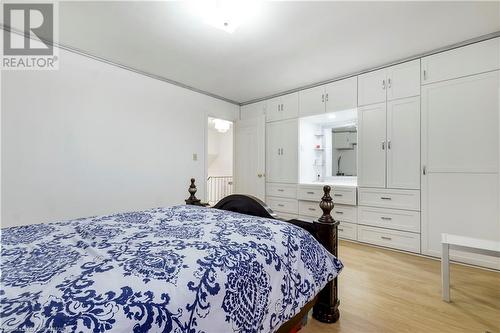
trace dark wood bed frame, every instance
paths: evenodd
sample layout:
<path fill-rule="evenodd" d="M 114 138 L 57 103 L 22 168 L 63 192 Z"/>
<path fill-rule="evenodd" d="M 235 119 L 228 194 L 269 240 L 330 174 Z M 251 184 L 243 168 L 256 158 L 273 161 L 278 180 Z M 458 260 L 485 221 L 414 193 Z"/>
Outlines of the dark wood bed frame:
<path fill-rule="evenodd" d="M 330 282 L 321 290 L 316 299 L 307 304 L 297 315 L 287 322 L 282 325 L 278 331 L 280 333 L 289 332 L 300 323 L 304 316 L 313 308 L 313 317 L 319 321 L 325 323 L 335 323 L 339 318 L 338 279 L 336 278 Z M 323 187 L 324 194 L 320 201 L 319 205 L 323 212 L 322 216 L 316 221 L 312 223 L 303 221 L 297 219 L 287 220 L 280 219 L 300 227 L 308 231 L 329 251 L 337 257 L 338 238 L 337 229 L 339 222 L 334 221 L 331 215 L 331 212 L 334 206 L 330 193 L 331 189 L 329 185 Z M 236 212 L 254 216 L 274 219 L 278 219 L 276 214 L 263 202 L 259 199 L 252 196 L 239 194 L 233 194 L 222 199 L 216 204 L 212 208 Z M 208 204 L 201 202 L 195 195 L 197 190 L 194 177 L 192 179 L 189 188 L 190 197 L 184 201 L 189 205 L 208 206 Z"/>

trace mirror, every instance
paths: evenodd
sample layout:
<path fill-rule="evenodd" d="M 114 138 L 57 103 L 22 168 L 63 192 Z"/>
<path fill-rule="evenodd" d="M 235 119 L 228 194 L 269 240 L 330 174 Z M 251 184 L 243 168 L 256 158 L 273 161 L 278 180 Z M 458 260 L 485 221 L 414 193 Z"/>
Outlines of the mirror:
<path fill-rule="evenodd" d="M 356 177 L 357 173 L 357 110 L 353 109 L 303 118 L 300 119 L 300 153 L 299 157 L 300 173 L 300 182 L 302 183 L 327 181 L 331 180 Z"/>

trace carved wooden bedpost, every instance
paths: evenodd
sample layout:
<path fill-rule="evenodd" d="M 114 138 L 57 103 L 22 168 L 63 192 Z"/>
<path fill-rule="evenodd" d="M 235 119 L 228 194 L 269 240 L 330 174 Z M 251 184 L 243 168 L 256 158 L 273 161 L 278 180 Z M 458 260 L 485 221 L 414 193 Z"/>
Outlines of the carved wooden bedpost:
<path fill-rule="evenodd" d="M 314 224 L 316 232 L 316 237 L 321 244 L 330 252 L 337 257 L 337 250 L 338 240 L 337 229 L 339 222 L 334 221 L 334 220 L 330 214 L 334 206 L 333 201 L 330 195 L 331 190 L 330 186 L 324 186 L 324 195 L 319 205 L 323 212 L 323 214 L 318 221 L 314 221 Z M 313 309 L 313 317 L 321 322 L 330 323 L 336 322 L 339 318 L 340 314 L 338 309 L 339 303 L 337 285 L 337 277 L 333 281 L 329 282 L 319 294 L 318 299 Z"/>
<path fill-rule="evenodd" d="M 188 192 L 190 193 L 190 197 L 189 198 L 185 200 L 186 204 L 191 205 L 202 205 L 200 199 L 196 198 L 195 194 L 197 191 L 197 189 L 195 183 L 195 178 L 191 178 L 191 184 L 189 187 Z"/>

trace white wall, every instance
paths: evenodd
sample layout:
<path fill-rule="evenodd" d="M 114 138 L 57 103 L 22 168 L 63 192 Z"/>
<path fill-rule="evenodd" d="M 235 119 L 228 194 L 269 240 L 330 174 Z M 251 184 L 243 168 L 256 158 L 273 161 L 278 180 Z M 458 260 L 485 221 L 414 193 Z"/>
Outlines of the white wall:
<path fill-rule="evenodd" d="M 237 106 L 197 93 L 69 52 L 61 50 L 59 71 L 6 71 L 2 72 L 1 130 L 2 165 L 1 176 L 2 226 L 22 225 L 115 212 L 181 204 L 188 194 L 189 177 L 197 177 L 200 198 L 204 197 L 204 188 L 207 115 L 230 120 L 237 120 L 239 110 Z M 198 154 L 198 160 L 193 162 L 192 153 Z"/>
<path fill-rule="evenodd" d="M 208 133 L 208 176 L 233 176 L 233 127 L 232 123 L 230 128 L 226 133 L 221 133 L 209 126 Z"/>

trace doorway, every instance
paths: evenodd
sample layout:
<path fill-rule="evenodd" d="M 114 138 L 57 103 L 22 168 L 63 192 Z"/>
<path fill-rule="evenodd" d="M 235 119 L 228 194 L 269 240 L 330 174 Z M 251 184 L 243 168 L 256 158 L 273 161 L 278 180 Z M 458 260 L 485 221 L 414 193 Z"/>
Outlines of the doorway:
<path fill-rule="evenodd" d="M 213 205 L 223 198 L 233 193 L 233 145 L 234 125 L 231 121 L 210 117 L 208 117 L 207 150 L 207 171 L 206 196 L 208 204 Z"/>

